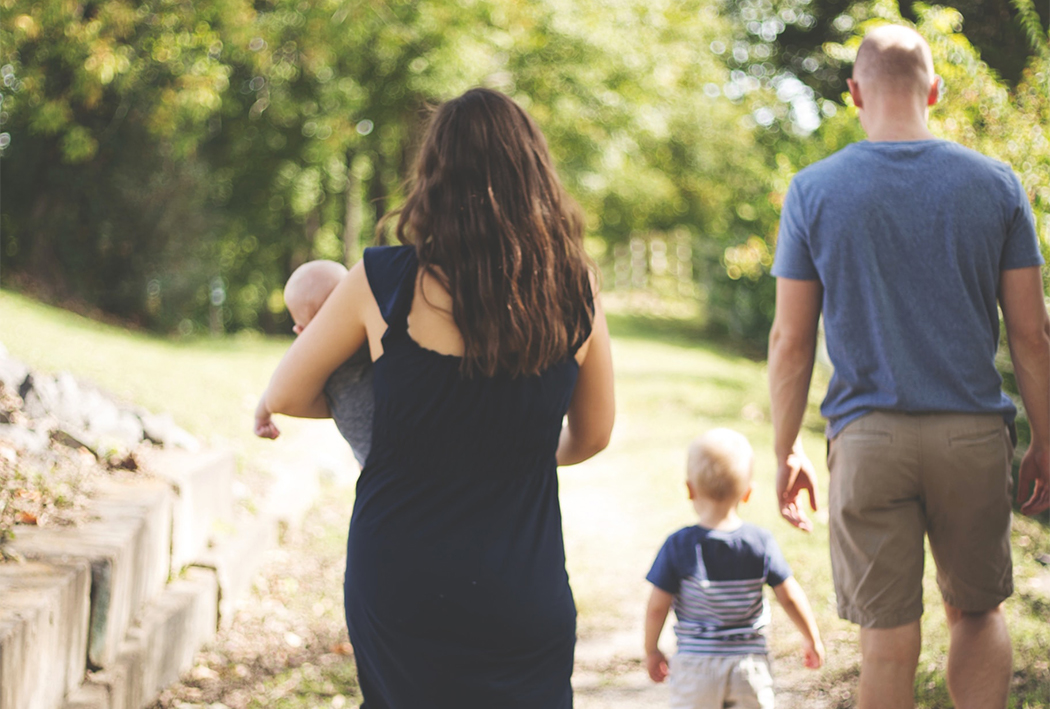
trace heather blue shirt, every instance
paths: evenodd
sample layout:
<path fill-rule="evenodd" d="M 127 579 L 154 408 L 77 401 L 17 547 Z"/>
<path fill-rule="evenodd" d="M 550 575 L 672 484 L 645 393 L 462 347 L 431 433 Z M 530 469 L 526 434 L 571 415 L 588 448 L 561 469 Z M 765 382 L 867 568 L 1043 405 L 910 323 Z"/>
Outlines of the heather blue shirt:
<path fill-rule="evenodd" d="M 997 301 L 1000 271 L 1042 264 L 1031 209 L 1021 183 L 1009 166 L 946 140 L 856 143 L 799 172 L 792 181 L 782 211 L 773 276 L 801 280 L 819 280 L 824 288 L 822 306 L 828 352 L 835 369 L 821 411 L 828 420 L 828 436 L 833 437 L 849 422 L 870 411 L 1000 413 L 1011 423 L 1017 410 L 1002 390 L 994 359 L 999 340 Z"/>

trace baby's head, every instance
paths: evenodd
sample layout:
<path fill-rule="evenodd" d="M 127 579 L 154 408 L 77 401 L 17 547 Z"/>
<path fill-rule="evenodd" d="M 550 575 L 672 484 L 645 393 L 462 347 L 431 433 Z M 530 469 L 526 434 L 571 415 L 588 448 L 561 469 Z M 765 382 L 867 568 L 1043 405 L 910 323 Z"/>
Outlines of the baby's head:
<path fill-rule="evenodd" d="M 333 290 L 348 270 L 338 262 L 326 260 L 316 260 L 304 263 L 294 271 L 287 281 L 284 291 L 284 300 L 294 323 L 293 331 L 298 335 L 308 325 Z"/>
<path fill-rule="evenodd" d="M 747 439 L 741 434 L 726 428 L 716 428 L 695 439 L 689 446 L 687 462 L 687 479 L 691 499 L 700 496 L 719 503 L 736 503 L 746 498 L 751 488 L 751 477 L 753 461 L 753 450 Z"/>

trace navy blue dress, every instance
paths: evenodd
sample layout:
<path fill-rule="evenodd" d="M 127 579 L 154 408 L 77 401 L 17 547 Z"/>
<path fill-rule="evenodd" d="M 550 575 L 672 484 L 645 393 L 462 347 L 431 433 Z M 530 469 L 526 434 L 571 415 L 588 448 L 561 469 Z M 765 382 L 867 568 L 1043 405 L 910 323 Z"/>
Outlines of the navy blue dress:
<path fill-rule="evenodd" d="M 579 371 L 572 355 L 535 377 L 462 377 L 459 358 L 423 348 L 408 336 L 406 319 L 414 296 L 417 261 L 414 247 L 372 247 L 363 254 L 367 278 L 388 328 L 382 339 L 384 354 L 374 362 L 375 409 L 372 447 L 359 479 L 349 534 L 344 604 L 366 709 L 493 708 L 566 709 L 572 706 L 571 686 L 576 612 L 565 568 L 555 455 L 561 427 Z"/>

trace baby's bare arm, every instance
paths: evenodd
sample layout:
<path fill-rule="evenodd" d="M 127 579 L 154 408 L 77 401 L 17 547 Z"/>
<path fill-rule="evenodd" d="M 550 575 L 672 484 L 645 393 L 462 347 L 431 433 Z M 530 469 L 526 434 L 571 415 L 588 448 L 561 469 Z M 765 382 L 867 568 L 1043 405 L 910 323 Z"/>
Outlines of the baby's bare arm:
<path fill-rule="evenodd" d="M 805 666 L 814 669 L 818 668 L 823 664 L 825 652 L 817 625 L 806 595 L 794 577 L 790 577 L 773 589 L 778 601 L 805 639 Z"/>

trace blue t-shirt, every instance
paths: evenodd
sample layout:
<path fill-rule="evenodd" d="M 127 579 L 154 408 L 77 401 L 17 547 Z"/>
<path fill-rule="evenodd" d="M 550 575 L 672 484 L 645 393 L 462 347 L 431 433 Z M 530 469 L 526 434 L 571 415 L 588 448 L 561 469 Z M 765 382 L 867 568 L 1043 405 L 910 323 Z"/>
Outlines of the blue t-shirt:
<path fill-rule="evenodd" d="M 763 594 L 763 585 L 778 586 L 791 576 L 791 571 L 771 533 L 752 524 L 746 523 L 732 531 L 713 530 L 695 525 L 681 529 L 670 536 L 660 550 L 646 578 L 657 587 L 674 596 L 673 607 L 677 621 L 675 627 L 679 653 L 709 655 L 765 654 L 768 648 L 762 630 L 770 621 L 770 610 Z"/>
<path fill-rule="evenodd" d="M 999 340 L 997 298 L 1001 270 L 1042 265 L 1031 208 L 1020 181 L 1009 166 L 946 140 L 856 143 L 800 171 L 792 181 L 782 210 L 773 276 L 801 280 L 819 280 L 823 287 L 823 310 L 827 347 L 834 371 L 821 411 L 828 420 L 828 436 L 833 437 L 849 422 L 870 411 L 1000 413 L 1010 423 L 1017 410 L 1002 390 L 994 359 Z"/>

